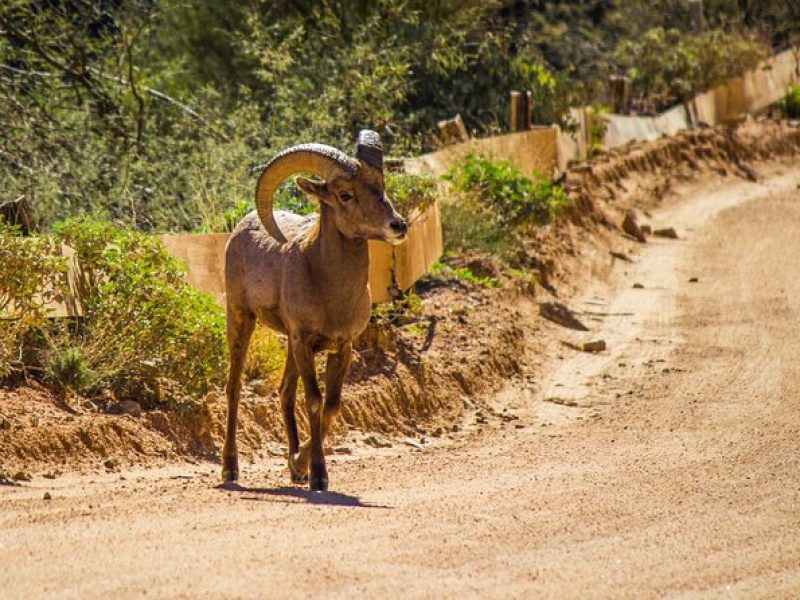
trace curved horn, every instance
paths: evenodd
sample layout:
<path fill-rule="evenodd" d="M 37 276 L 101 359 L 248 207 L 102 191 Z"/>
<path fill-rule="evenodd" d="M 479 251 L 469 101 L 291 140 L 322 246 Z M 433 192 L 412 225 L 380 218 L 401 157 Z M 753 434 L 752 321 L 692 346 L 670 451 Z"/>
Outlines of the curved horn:
<path fill-rule="evenodd" d="M 275 221 L 273 213 L 273 196 L 279 185 L 290 175 L 301 172 L 307 172 L 327 180 L 337 172 L 343 172 L 350 176 L 354 176 L 358 165 L 344 153 L 329 145 L 310 143 L 291 147 L 279 153 L 265 166 L 257 181 L 255 202 L 258 215 L 264 228 L 281 244 L 287 241 Z"/>

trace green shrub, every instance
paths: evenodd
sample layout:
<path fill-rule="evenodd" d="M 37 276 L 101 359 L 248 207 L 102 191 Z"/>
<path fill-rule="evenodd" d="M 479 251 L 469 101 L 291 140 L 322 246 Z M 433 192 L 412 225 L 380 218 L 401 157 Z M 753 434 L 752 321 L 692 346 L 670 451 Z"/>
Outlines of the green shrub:
<path fill-rule="evenodd" d="M 444 247 L 447 254 L 458 254 L 471 250 L 476 250 L 500 256 L 506 255 L 513 247 L 513 231 L 494 208 L 479 201 L 475 195 L 461 195 L 442 203 L 440 207 Z"/>
<path fill-rule="evenodd" d="M 254 204 L 250 201 L 242 200 L 233 207 L 225 210 L 223 214 L 224 222 L 224 232 L 232 232 L 238 223 L 240 221 L 249 213 L 254 209 Z"/>
<path fill-rule="evenodd" d="M 502 255 L 513 247 L 516 235 L 521 233 L 528 227 L 547 224 L 567 204 L 568 199 L 560 186 L 535 173 L 532 178 L 524 175 L 508 161 L 495 161 L 476 154 L 468 154 L 460 165 L 451 169 L 445 177 L 451 184 L 455 197 L 442 205 L 443 232 L 446 250 L 453 252 L 461 252 L 474 249 Z"/>
<path fill-rule="evenodd" d="M 66 293 L 66 260 L 61 253 L 60 246 L 55 240 L 44 237 L 20 237 L 18 228 L 8 225 L 0 216 L 0 377 L 6 377 L 16 370 L 22 369 L 23 341 L 28 334 L 44 327 L 47 322 L 47 304 L 60 298 Z"/>
<path fill-rule="evenodd" d="M 386 191 L 397 211 L 405 218 L 411 218 L 415 210 L 423 211 L 429 206 L 435 203 L 438 195 L 438 185 L 436 180 L 428 176 L 404 173 L 388 172 L 385 179 Z"/>
<path fill-rule="evenodd" d="M 67 346 L 66 348 L 54 348 L 46 364 L 46 369 L 45 373 L 48 380 L 62 390 L 69 389 L 78 392 L 85 392 L 97 382 L 96 376 L 90 367 L 87 359 L 82 349 L 78 347 Z"/>
<path fill-rule="evenodd" d="M 782 110 L 785 116 L 790 119 L 800 119 L 800 85 L 794 84 L 790 84 L 787 94 L 785 95 L 780 104 Z"/>
<path fill-rule="evenodd" d="M 590 145 L 588 153 L 590 158 L 604 152 L 604 140 L 608 126 L 608 122 L 607 117 L 610 111 L 609 107 L 602 105 L 597 105 L 590 107 L 591 118 L 589 131 L 590 139 Z"/>
<path fill-rule="evenodd" d="M 525 176 L 508 160 L 492 160 L 477 154 L 468 154 L 461 164 L 450 170 L 446 177 L 453 185 L 455 191 L 475 195 L 482 202 L 495 209 L 504 222 L 512 226 L 518 226 L 529 223 L 546 224 L 567 202 L 562 188 L 548 180 L 538 173 L 534 173 L 533 178 Z"/>
<path fill-rule="evenodd" d="M 61 222 L 55 227 L 58 237 L 75 250 L 80 266 L 79 282 L 84 309 L 84 319 L 79 331 L 67 343 L 78 346 L 92 369 L 103 382 L 118 381 L 128 373 L 151 372 L 153 364 L 160 375 L 174 381 L 187 393 L 201 393 L 224 380 L 226 364 L 225 321 L 223 311 L 209 295 L 198 292 L 186 282 L 182 266 L 170 255 L 157 238 L 99 221 L 86 218 Z"/>
<path fill-rule="evenodd" d="M 465 281 L 488 288 L 495 288 L 500 286 L 500 282 L 496 278 L 489 276 L 478 276 L 467 268 L 454 268 L 437 260 L 431 267 L 429 271 L 432 276 L 444 279 L 453 278 Z"/>
<path fill-rule="evenodd" d="M 646 31 L 641 37 L 624 41 L 617 47 L 615 58 L 618 66 L 626 70 L 635 94 L 645 98 L 657 95 L 667 95 L 683 100 L 700 93 L 758 66 L 770 53 L 766 46 L 739 33 L 715 29 L 707 31 L 700 35 L 657 27 Z"/>
<path fill-rule="evenodd" d="M 244 370 L 244 374 L 247 379 L 267 379 L 277 386 L 280 380 L 285 361 L 286 352 L 279 335 L 260 323 L 254 331 L 249 346 Z"/>

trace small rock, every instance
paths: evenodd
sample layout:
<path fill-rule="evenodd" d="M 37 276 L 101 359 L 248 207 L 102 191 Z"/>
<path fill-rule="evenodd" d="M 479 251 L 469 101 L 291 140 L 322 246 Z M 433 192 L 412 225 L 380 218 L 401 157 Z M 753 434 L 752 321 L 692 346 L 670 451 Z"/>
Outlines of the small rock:
<path fill-rule="evenodd" d="M 363 441 L 366 445 L 371 446 L 375 448 L 387 448 L 392 447 L 392 443 L 388 440 L 382 436 L 376 435 L 371 435 L 364 438 Z"/>
<path fill-rule="evenodd" d="M 490 256 L 478 256 L 469 259 L 466 263 L 465 267 L 476 276 L 482 278 L 499 278 L 501 270 L 500 264 L 498 260 Z"/>
<path fill-rule="evenodd" d="M 119 465 L 119 464 L 118 460 L 111 458 L 112 459 L 107 459 L 103 464 L 106 469 L 111 470 L 116 469 Z"/>
<path fill-rule="evenodd" d="M 605 351 L 606 347 L 606 342 L 601 339 L 599 340 L 594 340 L 587 342 L 581 343 L 581 350 L 585 352 L 589 352 L 593 353 Z"/>
<path fill-rule="evenodd" d="M 622 252 L 611 250 L 613 251 L 609 251 L 609 254 L 613 257 L 622 260 L 626 262 L 633 262 L 633 260 L 626 254 Z"/>
<path fill-rule="evenodd" d="M 268 382 L 264 380 L 255 380 L 250 384 L 255 394 L 262 396 L 268 396 L 272 390 L 272 386 L 270 386 Z"/>
<path fill-rule="evenodd" d="M 353 454 L 353 450 L 350 447 L 342 445 L 340 445 L 333 448 L 333 450 L 334 454 L 345 455 L 349 455 Z"/>
<path fill-rule="evenodd" d="M 460 426 L 456 424 L 455 424 L 449 429 L 452 430 L 450 431 L 455 433 L 460 431 Z"/>
<path fill-rule="evenodd" d="M 219 392 L 211 390 L 207 393 L 201 402 L 205 405 L 212 405 L 217 403 L 217 401 L 223 396 Z"/>
<path fill-rule="evenodd" d="M 577 407 L 578 405 L 575 400 L 557 397 L 548 397 L 543 399 L 544 401 L 563 406 L 570 407 Z"/>
<path fill-rule="evenodd" d="M 405 444 L 414 448 L 419 449 L 423 449 L 423 448 L 422 444 L 410 438 L 406 438 L 404 441 Z"/>
<path fill-rule="evenodd" d="M 49 492 L 45 492 L 43 496 L 44 501 L 48 501 L 52 499 L 52 497 L 50 493 Z"/>
<path fill-rule="evenodd" d="M 641 225 L 640 228 L 643 234 L 647 235 L 651 235 L 652 231 L 652 229 L 650 225 Z"/>
<path fill-rule="evenodd" d="M 634 283 L 633 285 L 633 289 L 644 289 L 644 285 L 640 283 Z"/>
<path fill-rule="evenodd" d="M 567 328 L 583 331 L 588 331 L 588 327 L 581 323 L 565 305 L 557 302 L 542 302 L 539 306 L 540 315 Z"/>
<path fill-rule="evenodd" d="M 28 482 L 32 480 L 32 475 L 28 472 L 22 470 L 17 472 L 12 476 L 12 480 L 17 481 L 24 481 Z"/>
<path fill-rule="evenodd" d="M 654 230 L 653 234 L 659 237 L 675 239 L 680 239 L 675 229 L 671 227 L 667 228 L 663 228 Z"/>
<path fill-rule="evenodd" d="M 632 212 L 628 212 L 623 220 L 622 227 L 623 231 L 634 238 L 638 241 L 643 243 L 646 242 L 646 237 L 636 221 L 636 217 Z"/>
<path fill-rule="evenodd" d="M 142 413 L 141 405 L 137 402 L 132 400 L 122 400 L 124 401 L 117 402 L 108 407 L 107 413 L 117 415 L 128 414 L 134 417 L 140 417 Z"/>
<path fill-rule="evenodd" d="M 444 431 L 442 427 L 439 427 L 433 431 L 431 435 L 434 437 L 440 437 L 443 435 Z"/>
<path fill-rule="evenodd" d="M 697 277 L 691 277 L 689 280 L 690 283 L 697 283 L 699 282 L 699 278 Z"/>

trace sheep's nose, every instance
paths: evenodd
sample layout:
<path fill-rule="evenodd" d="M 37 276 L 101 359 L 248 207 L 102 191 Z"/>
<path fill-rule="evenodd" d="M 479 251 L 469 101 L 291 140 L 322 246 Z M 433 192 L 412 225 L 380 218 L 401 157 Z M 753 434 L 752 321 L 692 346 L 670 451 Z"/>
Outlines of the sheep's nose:
<path fill-rule="evenodd" d="M 408 230 L 408 226 L 405 220 L 401 218 L 393 220 L 390 224 L 390 227 L 394 233 L 398 235 L 402 235 L 406 234 Z"/>

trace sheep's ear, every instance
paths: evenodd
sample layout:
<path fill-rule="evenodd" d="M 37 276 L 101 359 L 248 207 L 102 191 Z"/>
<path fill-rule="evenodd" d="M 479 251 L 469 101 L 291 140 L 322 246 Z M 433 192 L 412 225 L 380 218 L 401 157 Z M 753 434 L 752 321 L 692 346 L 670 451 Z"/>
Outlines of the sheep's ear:
<path fill-rule="evenodd" d="M 295 182 L 301 190 L 307 194 L 316 198 L 323 202 L 329 203 L 330 193 L 327 184 L 324 180 L 316 180 L 298 177 Z"/>

